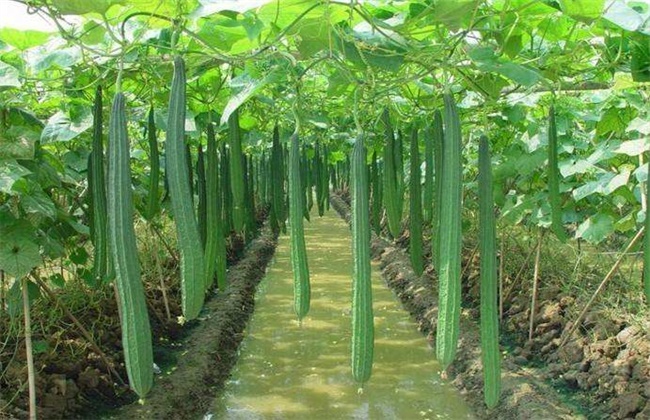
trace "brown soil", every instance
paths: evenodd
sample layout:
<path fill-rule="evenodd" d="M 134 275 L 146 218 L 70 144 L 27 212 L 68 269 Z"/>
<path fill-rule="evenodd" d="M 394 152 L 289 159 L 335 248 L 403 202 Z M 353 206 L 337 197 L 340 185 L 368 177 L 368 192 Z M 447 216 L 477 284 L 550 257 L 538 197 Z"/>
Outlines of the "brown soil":
<path fill-rule="evenodd" d="M 157 385 L 148 398 L 148 404 L 137 408 L 149 407 L 155 401 L 160 409 L 177 405 L 183 414 L 189 410 L 178 401 L 186 401 L 197 415 L 215 394 L 208 395 L 223 382 L 234 362 L 241 333 L 251 312 L 255 286 L 262 278 L 265 268 L 275 249 L 275 237 L 266 226 L 245 250 L 245 242 L 234 234 L 228 240 L 228 287 L 225 293 L 216 293 L 207 301 L 202 319 L 182 326 L 176 320 L 181 313 L 179 283 L 174 258 L 163 262 L 168 289 L 168 295 L 172 320 L 167 321 L 161 291 L 151 283 L 147 285 L 147 301 L 154 340 L 154 360 L 164 371 L 177 363 L 174 375 L 156 377 Z M 46 349 L 34 355 L 37 372 L 37 410 L 39 418 L 55 419 L 68 418 L 96 418 L 98 414 L 133 402 L 138 399 L 123 382 L 128 378 L 124 367 L 118 311 L 112 288 L 89 289 L 80 282 L 77 293 L 71 293 L 71 285 L 55 292 L 59 305 L 45 299 L 37 299 L 32 309 L 33 340 Z M 0 419 L 20 419 L 28 417 L 27 406 L 26 362 L 24 340 L 13 332 L 5 338 L 4 331 L 11 331 L 9 318 L 0 316 L 0 384 Z M 100 356 L 90 348 L 88 342 L 58 307 L 65 306 L 89 331 L 118 377 L 112 374 Z M 186 397 L 169 397 L 170 377 L 181 374 L 187 376 L 173 382 L 180 385 L 176 395 L 186 395 Z M 201 369 L 201 374 L 183 374 L 186 365 L 194 361 Z M 195 389 L 206 391 L 205 400 L 198 399 L 194 394 Z M 198 365 L 199 355 L 211 364 Z M 193 348 L 192 353 L 182 355 L 187 348 Z M 266 216 L 262 212 L 259 216 L 261 221 Z M 179 418 L 170 412 L 169 417 Z M 196 375 L 196 381 L 188 379 Z"/>
<path fill-rule="evenodd" d="M 463 310 L 461 318 L 461 335 L 458 352 L 455 361 L 447 372 L 453 383 L 466 397 L 478 417 L 489 419 L 571 419 L 584 417 L 563 402 L 558 393 L 543 380 L 538 369 L 520 367 L 511 355 L 505 356 L 502 362 L 502 396 L 499 404 L 494 410 L 487 410 L 483 402 L 482 386 L 483 382 L 479 343 L 479 331 L 473 310 Z M 399 245 L 393 244 L 373 233 L 372 242 L 373 257 L 379 261 L 384 280 L 395 293 L 414 318 L 420 330 L 434 345 L 437 315 L 437 302 L 435 273 L 429 266 L 425 275 L 418 277 L 412 271 L 409 257 Z M 340 196 L 332 195 L 331 200 L 332 206 L 345 218 L 349 221 L 349 205 Z"/>

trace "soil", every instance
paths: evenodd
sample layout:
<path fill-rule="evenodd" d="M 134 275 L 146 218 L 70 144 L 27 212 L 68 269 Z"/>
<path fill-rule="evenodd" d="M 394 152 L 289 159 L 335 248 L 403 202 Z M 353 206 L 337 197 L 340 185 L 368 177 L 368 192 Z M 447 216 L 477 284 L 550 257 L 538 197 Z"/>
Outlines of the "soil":
<path fill-rule="evenodd" d="M 447 373 L 451 381 L 464 395 L 478 417 L 489 419 L 564 419 L 586 418 L 577 410 L 564 402 L 559 392 L 549 385 L 545 380 L 539 369 L 520 366 L 513 354 L 505 354 L 502 363 L 502 395 L 498 406 L 491 410 L 486 409 L 483 400 L 482 388 L 483 382 L 479 343 L 480 339 L 475 308 L 464 308 L 461 315 L 461 333 L 457 357 Z M 434 346 L 435 338 L 438 299 L 435 292 L 437 288 L 434 270 L 429 266 L 423 276 L 417 277 L 412 270 L 409 257 L 399 244 L 408 242 L 403 240 L 392 243 L 372 233 L 372 257 L 379 261 L 384 281 L 392 289 L 415 320 L 419 329 Z M 349 222 L 349 204 L 341 196 L 331 195 L 331 205 Z"/>
<path fill-rule="evenodd" d="M 155 404 L 159 411 L 175 405 L 183 413 L 198 414 L 213 398 L 214 392 L 226 378 L 236 358 L 237 345 L 241 340 L 241 333 L 252 311 L 255 286 L 261 279 L 275 248 L 276 238 L 265 226 L 246 249 L 242 238 L 232 234 L 228 241 L 228 287 L 224 293 L 213 292 L 213 296 L 207 300 L 200 319 L 181 326 L 176 320 L 181 314 L 179 285 L 176 262 L 172 257 L 164 262 L 171 319 L 167 321 L 161 290 L 147 283 L 147 302 L 154 341 L 154 360 L 162 370 L 174 370 L 174 375 L 156 376 L 157 385 L 148 397 L 146 405 L 134 407 L 132 417 Z M 59 304 L 43 299 L 36 300 L 32 309 L 33 340 L 45 349 L 34 354 L 37 372 L 37 410 L 39 418 L 55 419 L 70 418 L 96 418 L 99 413 L 107 413 L 114 409 L 137 401 L 137 397 L 125 384 L 127 377 L 123 361 L 118 310 L 112 288 L 108 287 L 89 290 L 81 283 L 76 295 L 70 286 L 55 292 Z M 27 406 L 25 341 L 14 333 L 5 339 L 4 334 L 0 341 L 0 419 L 17 419 L 28 418 Z M 61 311 L 60 306 L 66 307 L 92 335 L 104 358 L 91 348 L 88 341 Z M 0 331 L 10 331 L 10 319 L 0 317 Z M 205 391 L 204 399 L 196 397 L 194 390 Z M 157 419 L 166 417 L 157 411 L 151 415 Z M 167 417 L 180 418 L 170 411 Z M 259 221 L 266 216 L 261 211 Z M 184 355 L 190 347 L 193 351 Z"/>

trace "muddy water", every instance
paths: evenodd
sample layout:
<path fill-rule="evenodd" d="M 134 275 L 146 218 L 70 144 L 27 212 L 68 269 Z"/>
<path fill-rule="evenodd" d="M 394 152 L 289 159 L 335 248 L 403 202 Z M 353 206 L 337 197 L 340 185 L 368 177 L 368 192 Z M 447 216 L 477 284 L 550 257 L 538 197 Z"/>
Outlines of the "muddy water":
<path fill-rule="evenodd" d="M 361 392 L 351 376 L 349 357 L 350 339 L 351 272 L 352 268 L 350 231 L 345 223 L 332 211 L 321 218 L 313 214 L 311 223 L 304 223 L 311 278 L 312 290 L 311 310 L 300 326 L 293 311 L 292 278 L 288 236 L 281 237 L 274 260 L 257 294 L 255 312 L 247 330 L 247 336 L 242 343 L 240 358 L 222 396 L 215 401 L 212 419 L 458 419 L 473 418 L 468 407 L 454 388 L 441 380 L 433 352 L 392 293 L 383 283 L 377 268 L 373 266 L 373 301 L 375 321 L 375 356 L 372 377 Z"/>

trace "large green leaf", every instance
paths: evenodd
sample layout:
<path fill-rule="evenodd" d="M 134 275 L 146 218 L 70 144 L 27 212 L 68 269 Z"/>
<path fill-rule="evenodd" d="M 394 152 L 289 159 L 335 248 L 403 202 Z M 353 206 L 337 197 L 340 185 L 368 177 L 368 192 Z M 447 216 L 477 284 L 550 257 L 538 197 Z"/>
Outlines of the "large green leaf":
<path fill-rule="evenodd" d="M 210 45 L 223 51 L 230 51 L 233 46 L 238 42 L 242 40 L 248 40 L 248 35 L 245 27 L 237 19 L 223 16 L 219 16 L 205 21 L 198 33 L 199 37 L 205 41 Z"/>
<path fill-rule="evenodd" d="M 434 21 L 445 24 L 451 28 L 456 28 L 464 20 L 472 16 L 472 13 L 478 4 L 478 0 L 439 0 L 434 3 L 432 16 Z"/>
<path fill-rule="evenodd" d="M 470 58 L 474 61 L 478 68 L 484 71 L 497 73 L 519 84 L 526 86 L 531 86 L 541 80 L 542 76 L 538 71 L 526 66 L 515 63 L 502 58 L 498 58 L 490 47 L 478 47 L 471 50 L 469 53 Z"/>
<path fill-rule="evenodd" d="M 124 0 L 91 0 L 93 1 L 85 0 L 51 0 L 52 6 L 60 13 L 64 15 L 81 15 L 89 13 L 95 13 L 104 14 L 113 4 L 123 4 Z M 157 3 L 159 2 L 150 1 L 150 3 Z"/>
<path fill-rule="evenodd" d="M 20 126 L 18 127 L 12 127 L 4 133 L 0 133 L 0 161 L 6 159 L 14 158 L 17 159 L 31 159 L 34 155 L 34 145 L 35 139 L 30 134 L 36 134 L 31 132 L 25 127 Z M 21 134 L 26 132 L 27 135 L 23 136 Z"/>
<path fill-rule="evenodd" d="M 614 221 L 611 216 L 599 213 L 590 217 L 585 221 L 579 225 L 576 231 L 576 238 L 581 238 L 591 243 L 597 244 L 614 232 Z"/>
<path fill-rule="evenodd" d="M 230 115 L 245 102 L 261 90 L 265 86 L 270 83 L 277 81 L 282 77 L 279 69 L 275 69 L 260 79 L 251 78 L 249 74 L 245 73 L 231 80 L 230 86 L 234 93 L 224 108 L 221 118 L 221 124 L 226 124 Z"/>
<path fill-rule="evenodd" d="M 636 140 L 631 140 L 623 142 L 613 151 L 616 153 L 625 154 L 629 156 L 637 156 L 647 151 L 650 145 L 650 139 L 638 139 Z"/>
<path fill-rule="evenodd" d="M 630 170 L 625 170 L 618 174 L 608 173 L 604 174 L 596 180 L 587 183 L 577 188 L 573 192 L 573 196 L 574 200 L 578 201 L 593 194 L 598 193 L 606 196 L 609 195 L 622 186 L 626 185 L 631 174 Z"/>
<path fill-rule="evenodd" d="M 6 27 L 0 29 L 0 40 L 20 50 L 26 50 L 30 48 L 44 44 L 51 35 L 51 34 L 44 32 L 32 30 L 20 30 Z"/>
<path fill-rule="evenodd" d="M 12 188 L 16 181 L 31 173 L 30 171 L 12 159 L 8 160 L 0 160 L 0 192 L 9 194 L 13 194 Z"/>
<path fill-rule="evenodd" d="M 644 135 L 650 135 L 650 121 L 643 118 L 638 117 L 632 120 L 626 130 L 626 132 L 636 131 Z"/>
<path fill-rule="evenodd" d="M 608 21 L 619 27 L 629 31 L 636 31 L 641 28 L 645 20 L 643 16 L 633 8 L 629 6 L 625 0 L 613 0 L 608 3 L 603 14 L 603 18 Z"/>
<path fill-rule="evenodd" d="M 38 246 L 30 240 L 22 237 L 12 237 L 0 241 L 0 268 L 13 277 L 19 278 L 29 273 L 31 269 L 39 265 L 41 262 Z"/>
<path fill-rule="evenodd" d="M 75 138 L 87 130 L 92 127 L 92 113 L 88 111 L 79 115 L 73 122 L 67 114 L 62 111 L 60 111 L 53 115 L 48 121 L 41 134 L 41 142 L 45 144 L 53 142 L 63 142 L 71 140 Z"/>
<path fill-rule="evenodd" d="M 562 11 L 572 17 L 584 19 L 590 21 L 599 18 L 603 12 L 605 4 L 605 0 L 559 0 Z"/>
<path fill-rule="evenodd" d="M 1 61 L 0 62 L 0 87 L 21 87 L 22 83 L 19 78 L 19 73 L 17 69 Z"/>
<path fill-rule="evenodd" d="M 38 246 L 33 242 L 34 234 L 34 230 L 30 224 L 24 220 L 15 219 L 12 215 L 7 212 L 0 212 L 0 269 L 4 271 L 12 277 L 19 278 L 29 273 L 31 269 L 41 264 L 41 259 Z"/>

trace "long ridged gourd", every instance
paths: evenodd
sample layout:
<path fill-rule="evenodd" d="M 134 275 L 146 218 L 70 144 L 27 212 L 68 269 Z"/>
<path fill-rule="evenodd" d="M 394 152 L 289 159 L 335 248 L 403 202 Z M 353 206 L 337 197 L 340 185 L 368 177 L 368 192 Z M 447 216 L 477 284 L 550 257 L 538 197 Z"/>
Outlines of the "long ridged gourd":
<path fill-rule="evenodd" d="M 382 120 L 385 131 L 385 140 L 383 156 L 384 166 L 384 172 L 383 176 L 384 190 L 383 197 L 388 221 L 389 231 L 393 238 L 399 237 L 401 230 L 401 225 L 402 211 L 400 201 L 398 197 L 397 172 L 395 157 L 395 138 L 388 110 L 384 109 L 382 116 Z"/>
<path fill-rule="evenodd" d="M 321 146 L 319 142 L 316 142 L 314 156 L 313 160 L 314 182 L 316 192 L 316 196 L 317 206 L 319 217 L 323 216 L 325 211 L 325 207 L 326 193 L 322 179 L 324 173 L 322 167 L 323 167 L 323 163 L 321 155 Z"/>
<path fill-rule="evenodd" d="M 442 174 L 444 166 L 443 160 L 445 139 L 443 125 L 442 116 L 439 110 L 436 110 L 434 114 L 433 132 L 434 160 L 434 198 L 432 218 L 432 260 L 436 269 L 439 270 L 439 260 L 440 256 L 439 249 L 440 209 L 442 201 Z"/>
<path fill-rule="evenodd" d="M 371 166 L 372 197 L 371 216 L 372 228 L 378 236 L 381 232 L 382 199 L 382 183 L 376 151 L 373 151 Z"/>
<path fill-rule="evenodd" d="M 327 147 L 323 145 L 322 149 L 321 160 L 321 174 L 320 178 L 322 186 L 324 207 L 325 211 L 329 210 L 329 182 L 328 159 L 328 154 Z"/>
<path fill-rule="evenodd" d="M 548 180 L 549 198 L 551 209 L 551 229 L 562 242 L 566 241 L 567 237 L 562 225 L 562 209 L 559 188 L 560 173 L 558 167 L 557 127 L 556 127 L 554 106 L 552 104 L 549 111 L 548 124 Z"/>
<path fill-rule="evenodd" d="M 439 307 L 436 340 L 436 355 L 444 370 L 449 366 L 455 357 L 459 334 L 461 298 L 461 255 L 462 227 L 461 223 L 462 203 L 462 178 L 461 133 L 460 122 L 456 106 L 452 94 L 447 92 L 444 96 L 445 110 L 444 114 L 445 132 L 445 143 L 443 151 L 444 164 L 442 173 L 439 236 Z"/>
<path fill-rule="evenodd" d="M 303 177 L 304 181 L 303 189 L 305 190 L 306 198 L 306 220 L 310 221 L 310 213 L 313 207 L 313 183 L 312 168 L 310 160 L 308 158 L 308 152 L 306 147 L 303 147 L 302 151 L 303 153 L 303 159 L 302 159 L 304 175 Z"/>
<path fill-rule="evenodd" d="M 286 232 L 286 222 L 287 212 L 286 208 L 285 177 L 284 153 L 280 142 L 278 125 L 276 124 L 273 131 L 271 164 L 272 174 L 272 208 L 273 216 L 276 218 L 277 226 L 273 226 L 275 233 L 281 231 Z"/>
<path fill-rule="evenodd" d="M 197 182 L 198 204 L 197 212 L 199 233 L 203 249 L 205 249 L 207 232 L 207 212 L 206 208 L 207 204 L 206 178 L 205 169 L 205 161 L 204 154 L 201 144 L 198 147 L 198 156 L 196 169 L 197 173 Z"/>
<path fill-rule="evenodd" d="M 433 209 L 435 192 L 434 177 L 434 163 L 433 124 L 426 128 L 425 133 L 425 175 L 423 195 L 423 222 L 431 224 L 433 219 Z"/>
<path fill-rule="evenodd" d="M 115 279 L 118 292 L 121 317 L 122 341 L 126 368 L 130 386 L 140 397 L 144 398 L 153 385 L 153 361 L 152 338 L 138 258 L 135 233 L 133 225 L 133 205 L 131 188 L 130 159 L 130 149 L 128 137 L 124 95 L 118 91 L 113 102 L 109 127 L 108 204 L 108 224 L 110 247 L 115 269 Z"/>
<path fill-rule="evenodd" d="M 170 95 L 168 119 L 165 146 L 170 195 L 181 260 L 181 280 L 182 310 L 185 319 L 190 320 L 194 319 L 199 313 L 203 304 L 205 284 L 205 266 L 197 222 L 195 217 L 190 185 L 190 170 L 188 166 L 185 143 L 186 87 L 185 65 L 182 57 L 175 57 L 174 62 L 174 70 Z"/>
<path fill-rule="evenodd" d="M 213 125 L 209 123 L 207 130 L 206 173 L 206 195 L 207 199 L 206 208 L 206 215 L 207 233 L 205 254 L 206 274 L 206 288 L 210 287 L 213 283 L 215 276 L 217 280 L 217 284 L 220 291 L 225 291 L 226 283 L 226 247 L 224 233 L 222 214 L 222 201 L 219 193 L 221 188 L 219 177 L 219 162 L 217 145 Z"/>
<path fill-rule="evenodd" d="M 643 272 L 644 284 L 644 289 L 646 304 L 650 307 L 650 178 L 646 182 L 646 214 L 644 224 L 645 229 L 644 238 L 643 258 L 644 260 Z M 650 175 L 650 157 L 648 160 L 648 172 Z"/>
<path fill-rule="evenodd" d="M 401 224 L 401 219 L 404 213 L 405 190 L 404 171 L 404 155 L 403 134 L 401 130 L 398 130 L 395 139 L 393 153 L 394 151 L 396 185 L 396 191 L 398 202 L 397 206 L 398 206 L 400 217 L 400 226 Z"/>
<path fill-rule="evenodd" d="M 352 236 L 353 274 L 352 313 L 352 332 L 351 361 L 353 377 L 357 382 L 364 384 L 370 378 L 372 370 L 374 343 L 374 331 L 372 299 L 370 251 L 369 195 L 368 169 L 366 163 L 366 151 L 364 143 L 364 136 L 361 131 L 357 136 L 352 155 L 351 170 L 352 210 Z"/>
<path fill-rule="evenodd" d="M 306 148 L 303 146 L 300 158 L 301 187 L 305 196 L 304 204 L 303 208 L 303 212 L 305 220 L 310 221 L 310 203 L 309 196 L 311 191 L 310 182 L 310 174 L 308 160 L 306 157 Z M 313 205 L 313 201 L 311 204 Z"/>
<path fill-rule="evenodd" d="M 94 261 L 93 274 L 95 279 L 98 284 L 102 281 L 107 279 L 109 273 L 110 255 L 108 249 L 108 233 L 107 210 L 103 144 L 103 109 L 102 88 L 98 86 L 95 93 L 95 97 L 93 107 L 93 133 L 92 150 L 90 160 L 90 187 L 92 199 L 92 228 L 94 251 Z"/>
<path fill-rule="evenodd" d="M 479 229 L 480 259 L 480 312 L 481 346 L 484 383 L 484 399 L 487 407 L 492 408 L 498 404 L 501 388 L 501 377 L 499 343 L 499 327 L 497 293 L 498 289 L 497 274 L 496 245 L 496 225 L 494 211 L 493 191 L 490 153 L 487 137 L 481 136 L 479 144 L 479 172 L 478 177 L 479 199 Z"/>
<path fill-rule="evenodd" d="M 416 127 L 412 127 L 410 143 L 410 187 L 409 216 L 410 240 L 409 244 L 410 250 L 411 264 L 414 271 L 417 276 L 421 276 L 423 272 L 422 229 L 422 207 L 421 184 L 420 159 L 419 156 L 418 131 Z"/>
<path fill-rule="evenodd" d="M 245 204 L 245 227 L 247 240 L 253 239 L 252 238 L 256 228 L 256 219 L 255 215 L 256 211 L 255 186 L 255 173 L 253 161 L 253 157 L 250 156 L 244 160 L 246 170 L 244 174 L 245 186 L 245 193 L 246 197 Z"/>
<path fill-rule="evenodd" d="M 220 147 L 220 184 L 221 188 L 220 192 L 222 204 L 222 218 L 224 225 L 224 230 L 227 234 L 233 230 L 232 213 L 232 194 L 230 181 L 229 158 L 229 153 L 224 141 Z"/>
<path fill-rule="evenodd" d="M 244 228 L 246 212 L 245 194 L 244 165 L 239 122 L 239 114 L 236 109 L 228 119 L 230 153 L 229 160 L 230 177 L 232 196 L 232 212 L 233 228 L 237 233 L 242 233 Z"/>
<path fill-rule="evenodd" d="M 294 281 L 294 309 L 299 321 L 308 313 L 310 306 L 310 284 L 308 262 L 304 234 L 303 218 L 305 205 L 304 200 L 305 196 L 301 185 L 300 150 L 298 133 L 297 130 L 291 135 L 290 142 L 289 167 L 289 209 L 291 253 L 291 258 Z"/>
<path fill-rule="evenodd" d="M 159 181 L 160 173 L 160 160 L 157 139 L 157 129 L 155 123 L 155 118 L 153 105 L 151 105 L 148 113 L 147 132 L 147 136 L 149 149 L 150 165 L 149 188 L 148 190 L 147 213 L 146 217 L 151 221 L 157 215 L 160 205 Z"/>
<path fill-rule="evenodd" d="M 190 195 L 191 199 L 194 200 L 194 192 L 195 188 L 193 166 L 191 150 L 189 143 L 185 142 L 185 156 L 187 164 L 189 177 Z"/>

